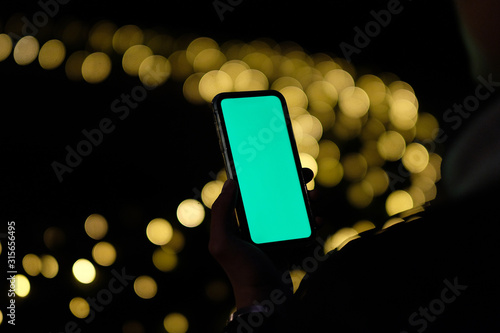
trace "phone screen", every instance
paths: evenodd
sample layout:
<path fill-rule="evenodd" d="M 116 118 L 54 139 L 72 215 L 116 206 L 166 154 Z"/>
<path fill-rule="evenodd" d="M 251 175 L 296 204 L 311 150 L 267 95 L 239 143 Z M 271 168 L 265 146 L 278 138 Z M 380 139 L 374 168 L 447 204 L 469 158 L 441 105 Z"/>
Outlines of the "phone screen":
<path fill-rule="evenodd" d="M 268 95 L 247 97 L 223 98 L 220 104 L 227 133 L 227 139 L 232 156 L 234 167 L 241 194 L 241 198 L 251 239 L 258 244 L 306 238 L 311 235 L 311 227 L 302 184 L 299 175 L 301 171 L 300 162 L 292 147 L 295 143 L 292 136 L 292 131 L 288 127 L 282 102 L 278 96 Z"/>

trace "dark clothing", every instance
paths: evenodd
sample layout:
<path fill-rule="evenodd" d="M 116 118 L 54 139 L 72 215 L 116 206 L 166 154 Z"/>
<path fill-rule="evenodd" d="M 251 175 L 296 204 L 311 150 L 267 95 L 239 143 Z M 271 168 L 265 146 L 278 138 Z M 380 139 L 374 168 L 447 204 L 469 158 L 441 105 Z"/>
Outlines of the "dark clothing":
<path fill-rule="evenodd" d="M 230 331 L 241 332 L 275 332 L 500 332 L 500 243 L 499 194 L 495 189 L 458 201 L 440 205 L 433 205 L 412 217 L 409 222 L 398 224 L 375 234 L 366 235 L 352 241 L 334 253 L 302 282 L 284 314 L 271 316 L 263 325 L 241 327 L 233 326 Z"/>

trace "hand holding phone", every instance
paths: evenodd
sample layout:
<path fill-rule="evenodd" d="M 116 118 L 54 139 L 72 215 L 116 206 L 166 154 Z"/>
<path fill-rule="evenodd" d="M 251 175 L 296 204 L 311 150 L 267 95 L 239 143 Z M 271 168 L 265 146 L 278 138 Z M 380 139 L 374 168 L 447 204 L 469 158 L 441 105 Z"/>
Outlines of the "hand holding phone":
<path fill-rule="evenodd" d="M 259 91 L 223 93 L 216 96 L 213 101 L 214 115 L 228 177 L 237 181 L 239 191 L 236 198 L 236 211 L 239 225 L 245 237 L 254 244 L 263 247 L 281 247 L 309 241 L 313 237 L 312 218 L 308 198 L 290 119 L 284 98 L 278 91 Z"/>

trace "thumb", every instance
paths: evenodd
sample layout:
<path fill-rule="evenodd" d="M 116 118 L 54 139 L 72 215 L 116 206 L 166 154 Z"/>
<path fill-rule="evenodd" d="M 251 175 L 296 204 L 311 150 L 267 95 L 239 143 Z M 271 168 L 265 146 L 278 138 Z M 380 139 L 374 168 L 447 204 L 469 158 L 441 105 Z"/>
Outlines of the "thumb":
<path fill-rule="evenodd" d="M 219 196 L 212 206 L 211 221 L 211 225 L 210 230 L 211 236 L 221 236 L 230 233 L 238 233 L 238 227 L 235 219 L 234 212 L 237 189 L 237 182 L 229 178 L 225 183 Z"/>

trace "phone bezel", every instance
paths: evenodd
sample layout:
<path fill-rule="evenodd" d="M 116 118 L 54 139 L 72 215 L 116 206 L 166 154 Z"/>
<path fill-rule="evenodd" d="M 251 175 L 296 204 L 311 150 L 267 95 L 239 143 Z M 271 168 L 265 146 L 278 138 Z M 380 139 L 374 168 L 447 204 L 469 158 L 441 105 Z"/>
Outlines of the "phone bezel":
<path fill-rule="evenodd" d="M 228 178 L 238 181 L 230 145 L 228 139 L 226 126 L 222 112 L 221 104 L 224 99 L 235 98 L 270 96 L 276 97 L 280 100 L 288 134 L 297 172 L 301 185 L 302 194 L 305 204 L 311 232 L 309 237 L 265 243 L 255 243 L 251 238 L 244 208 L 240 193 L 237 194 L 236 207 L 236 214 L 239 226 L 242 233 L 245 238 L 257 246 L 264 248 L 293 247 L 300 245 L 306 245 L 310 243 L 314 236 L 315 230 L 313 220 L 313 215 L 310 206 L 309 198 L 306 185 L 302 173 L 302 168 L 292 127 L 291 119 L 288 110 L 285 99 L 282 94 L 274 90 L 260 90 L 258 91 L 224 92 L 217 95 L 213 98 L 212 105 L 219 142 Z"/>

